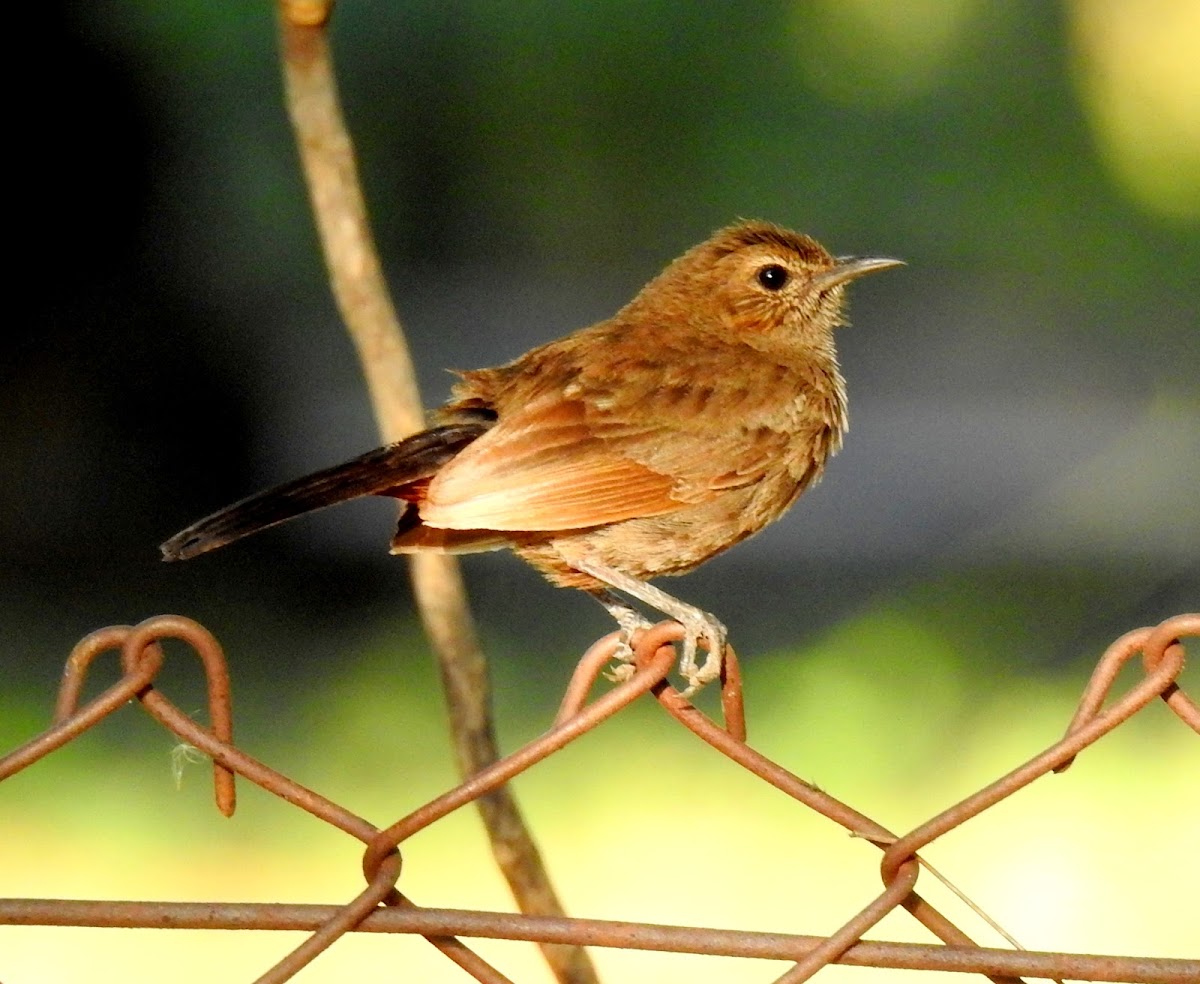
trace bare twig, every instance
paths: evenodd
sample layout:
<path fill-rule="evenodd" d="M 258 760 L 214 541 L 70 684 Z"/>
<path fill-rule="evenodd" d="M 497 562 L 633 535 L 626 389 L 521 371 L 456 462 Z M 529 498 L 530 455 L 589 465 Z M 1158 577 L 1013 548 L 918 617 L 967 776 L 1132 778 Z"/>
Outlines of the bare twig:
<path fill-rule="evenodd" d="M 325 0 L 280 0 L 280 31 L 287 100 L 333 291 L 348 330 L 358 351 L 381 436 L 388 443 L 422 428 L 424 419 L 412 363 L 396 311 L 390 299 L 367 220 L 350 137 L 342 120 L 325 26 L 333 5 Z M 496 761 L 498 753 L 491 717 L 489 676 L 466 600 L 457 563 L 449 557 L 416 555 L 410 560 L 414 591 L 423 624 L 437 654 L 447 700 L 457 762 L 464 779 Z M 495 856 L 522 911 L 530 915 L 564 915 L 536 848 L 508 789 L 500 788 L 479 803 Z M 549 943 L 541 945 L 557 979 L 565 984 L 587 984 L 598 980 L 583 947 Z"/>

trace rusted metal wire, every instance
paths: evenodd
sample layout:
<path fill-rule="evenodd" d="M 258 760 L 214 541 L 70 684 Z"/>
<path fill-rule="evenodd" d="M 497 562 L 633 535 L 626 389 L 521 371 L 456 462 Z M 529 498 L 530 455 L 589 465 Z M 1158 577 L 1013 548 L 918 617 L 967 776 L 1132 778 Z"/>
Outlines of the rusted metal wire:
<path fill-rule="evenodd" d="M 66 664 L 54 715 L 55 723 L 66 722 L 75 715 L 88 670 L 96 657 L 109 650 L 119 650 L 122 669 L 128 678 L 136 677 L 139 665 L 146 661 L 152 676 L 161 668 L 163 656 L 159 640 L 175 638 L 188 644 L 201 660 L 205 671 L 208 699 L 208 711 L 212 735 L 224 744 L 232 744 L 232 712 L 229 676 L 221 647 L 214 637 L 193 620 L 178 616 L 163 616 L 136 628 L 123 626 L 104 629 L 87 637 L 76 646 Z M 236 809 L 235 774 L 231 769 L 213 760 L 215 801 L 220 812 L 230 818 Z M 149 711 L 170 727 L 160 715 L 166 715 L 176 722 L 185 717 L 149 683 L 134 694 Z M 189 727 L 195 724 L 187 719 Z"/>
<path fill-rule="evenodd" d="M 668 712 L 705 741 L 766 782 L 863 839 L 881 846 L 896 842 L 895 835 L 869 818 L 763 756 L 733 734 L 721 728 L 690 704 L 673 688 L 662 686 L 655 694 Z M 902 874 L 898 869 L 885 879 L 885 892 L 831 936 L 816 953 L 809 955 L 779 981 L 793 984 L 808 979 L 823 966 L 834 961 L 897 905 L 902 905 L 947 944 L 971 946 L 974 941 L 913 891 L 917 866 L 915 860 Z M 674 637 L 681 637 L 682 629 L 674 625 Z M 1000 977 L 992 980 L 1007 981 L 1012 979 Z"/>
<path fill-rule="evenodd" d="M 531 917 L 516 914 L 402 906 L 375 909 L 353 928 L 356 933 L 435 935 L 442 932 L 474 938 L 558 943 L 577 942 L 590 946 L 760 959 L 799 960 L 825 942 L 825 937 L 573 918 Z M 153 929 L 229 930 L 265 929 L 312 932 L 341 912 L 340 906 L 304 904 L 178 902 L 167 903 L 25 899 L 7 901 L 3 911 L 11 925 Z M 1062 969 L 1062 953 L 945 946 L 935 944 L 863 941 L 852 946 L 836 962 L 848 966 L 1003 975 L 1053 976 Z M 1183 959 L 1072 955 L 1076 979 L 1095 981 L 1136 981 L 1151 984 L 1196 984 L 1197 962 Z"/>
<path fill-rule="evenodd" d="M 372 840 L 363 858 L 364 875 L 371 879 L 378 864 L 404 840 L 430 824 L 503 784 L 599 724 L 664 680 L 674 662 L 674 648 L 659 642 L 663 634 L 660 626 L 647 632 L 639 648 L 639 654 L 649 654 L 633 676 L 591 704 L 564 720 L 557 722 L 551 730 L 395 823 Z"/>
<path fill-rule="evenodd" d="M 80 642 L 68 657 L 52 726 L 0 760 L 0 781 L 33 764 L 134 699 L 169 730 L 213 759 L 219 809 L 228 815 L 233 810 L 233 775 L 238 774 L 362 842 L 365 888 L 345 906 L 320 906 L 0 899 L 0 924 L 306 930 L 312 935 L 258 980 L 283 983 L 349 931 L 420 933 L 471 978 L 490 984 L 510 980 L 459 940 L 461 936 L 781 959 L 794 963 L 777 981 L 784 984 L 806 980 L 829 963 L 981 973 L 996 981 L 1015 981 L 1021 975 L 1096 980 L 1184 983 L 1200 981 L 1200 961 L 1001 950 L 980 947 L 914 890 L 920 871 L 918 851 L 1048 773 L 1064 769 L 1074 757 L 1159 697 L 1191 729 L 1200 733 L 1200 712 L 1178 683 L 1185 656 L 1180 638 L 1200 635 L 1200 616 L 1192 613 L 1123 635 L 1102 655 L 1064 737 L 1006 775 L 900 837 L 785 769 L 747 745 L 736 656 L 730 650 L 722 697 L 723 724 L 717 724 L 683 698 L 666 680 L 682 630 L 670 622 L 643 632 L 636 644 L 634 675 L 590 702 L 586 699 L 617 645 L 614 635 L 598 641 L 583 657 L 550 731 L 382 830 L 258 761 L 233 745 L 228 676 L 220 646 L 205 629 L 188 619 L 172 615 L 97 631 Z M 397 890 L 402 864 L 399 847 L 411 835 L 494 790 L 595 727 L 649 691 L 669 714 L 707 743 L 783 793 L 881 848 L 883 891 L 828 938 L 418 907 Z M 153 684 L 164 660 L 163 640 L 185 642 L 201 659 L 208 683 L 210 727 L 203 726 L 179 710 Z M 944 945 L 864 942 L 863 935 L 896 908 L 904 908 L 942 940 Z M 78 705 L 85 677 L 98 655 L 119 650 L 123 677 L 83 706 Z M 1145 676 L 1106 705 L 1121 668 L 1140 653 Z"/>
<path fill-rule="evenodd" d="M 219 771 L 240 774 L 264 789 L 368 844 L 376 836 L 377 827 L 253 758 L 193 720 L 155 690 L 152 682 L 164 662 L 159 640 L 173 638 L 192 644 L 204 663 L 209 679 L 210 705 L 228 703 L 228 677 L 221 648 L 211 634 L 190 619 L 169 615 L 148 619 L 136 627 L 114 626 L 94 632 L 79 644 L 69 658 L 56 707 L 56 725 L 0 760 L 0 781 L 31 764 L 116 710 L 132 697 L 169 730 L 210 757 Z M 399 873 L 398 854 L 394 873 L 380 861 L 367 889 L 325 926 L 260 980 L 285 981 L 341 936 L 381 901 L 398 906 L 407 900 L 392 888 Z M 84 672 L 100 652 L 120 647 L 125 678 L 84 707 L 75 711 Z M 500 984 L 505 979 L 478 958 L 453 937 L 439 936 L 425 938 L 453 961 L 467 968 L 483 969 L 476 979 Z M 227 799 L 218 784 L 218 808 L 232 807 L 232 778 Z M 229 723 L 223 711 L 209 713 Z M 386 879 L 391 880 L 375 898 Z M 226 681 L 213 687 L 213 679 Z"/>

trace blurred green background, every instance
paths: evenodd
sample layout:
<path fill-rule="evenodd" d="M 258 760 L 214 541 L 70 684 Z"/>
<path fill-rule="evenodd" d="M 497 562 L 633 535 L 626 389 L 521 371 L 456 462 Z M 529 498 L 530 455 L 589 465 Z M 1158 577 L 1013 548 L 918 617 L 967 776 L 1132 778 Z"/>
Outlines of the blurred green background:
<path fill-rule="evenodd" d="M 824 481 L 783 522 L 670 589 L 724 619 L 744 661 L 752 741 L 767 754 L 895 829 L 907 829 L 1031 756 L 1062 733 L 1094 660 L 1119 633 L 1200 606 L 1200 3 L 1188 0 L 1038 2 L 833 0 L 749 5 L 359 2 L 340 6 L 332 27 L 343 96 L 382 253 L 431 406 L 448 392 L 447 368 L 489 365 L 611 313 L 673 256 L 738 216 L 767 218 L 815 235 L 835 252 L 903 256 L 909 267 L 857 286 L 839 345 L 851 395 L 852 431 Z M 453 784 L 439 694 L 400 563 L 386 554 L 394 505 L 352 504 L 185 565 L 160 565 L 155 544 L 196 517 L 247 493 L 374 446 L 373 427 L 353 354 L 330 298 L 284 113 L 269 4 L 51 3 L 31 8 L 34 73 L 14 101 L 20 153 L 13 216 L 14 290 L 27 295 L 0 341 L 0 648 L 0 749 L 16 746 L 45 726 L 66 653 L 90 629 L 171 610 L 199 619 L 224 642 L 233 668 L 238 739 L 248 750 L 382 826 Z M 877 891 L 876 853 L 749 780 L 648 707 L 636 707 L 516 783 L 571 910 L 579 915 L 811 933 L 833 931 Z M 337 902 L 358 892 L 357 850 L 343 838 L 247 786 L 233 822 L 215 815 L 200 765 L 172 777 L 170 736 L 132 708 L 0 787 L 0 895 Z M 1046 779 L 926 853 L 1030 948 L 1194 957 L 1198 747 L 1165 709 L 1153 705 L 1058 778 Z M 496 679 L 498 724 L 506 750 L 546 727 L 576 656 L 611 623 L 587 598 L 551 589 L 511 557 L 483 555 L 464 564 Z M 128 933 L 0 927 L 0 976 L 6 982 L 157 981 L 169 959 L 172 980 L 251 979 L 296 940 L 267 934 Z M 473 816 L 463 811 L 409 844 L 402 887 L 423 905 L 509 907 Z M 345 940 L 297 979 L 338 982 L 385 966 L 409 980 L 462 980 L 418 940 Z M 606 981 L 767 981 L 779 965 L 599 951 Z M 204 702 L 194 666 L 177 651 L 162 686 L 190 711 Z M 480 945 L 519 981 L 545 980 L 527 946 Z M 875 938 L 928 938 L 897 916 Z M 888 974 L 832 969 L 830 979 L 888 980 Z"/>

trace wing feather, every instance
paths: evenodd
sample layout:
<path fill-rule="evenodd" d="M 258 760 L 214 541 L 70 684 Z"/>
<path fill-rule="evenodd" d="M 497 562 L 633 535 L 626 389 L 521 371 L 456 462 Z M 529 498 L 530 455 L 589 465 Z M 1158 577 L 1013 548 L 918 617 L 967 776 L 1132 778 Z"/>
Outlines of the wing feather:
<path fill-rule="evenodd" d="M 732 349 L 725 339 L 655 337 L 655 346 L 624 346 L 627 354 L 618 354 L 616 341 L 598 336 L 591 342 L 607 344 L 607 358 L 599 363 L 552 347 L 535 351 L 504 372 L 469 376 L 467 381 L 499 409 L 499 421 L 436 474 L 418 507 L 421 520 L 430 526 L 458 530 L 539 531 L 576 530 L 673 512 L 760 482 L 774 473 L 807 473 L 811 462 L 792 460 L 795 448 L 808 446 L 823 426 L 825 402 L 836 409 L 840 385 L 835 366 L 820 373 L 744 346 Z"/>
<path fill-rule="evenodd" d="M 445 466 L 431 483 L 419 513 L 425 525 L 449 529 L 483 529 L 513 531 L 549 531 L 593 527 L 632 518 L 663 514 L 680 508 L 688 500 L 673 495 L 675 481 L 621 453 L 622 442 L 596 438 L 587 423 L 583 403 L 555 396 L 542 399 L 511 415 Z"/>

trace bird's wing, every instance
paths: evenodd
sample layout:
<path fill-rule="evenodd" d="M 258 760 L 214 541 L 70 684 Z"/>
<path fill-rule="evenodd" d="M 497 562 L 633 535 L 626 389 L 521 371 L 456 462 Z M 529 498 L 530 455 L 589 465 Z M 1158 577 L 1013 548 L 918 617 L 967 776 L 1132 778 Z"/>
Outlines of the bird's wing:
<path fill-rule="evenodd" d="M 710 333 L 681 337 L 662 337 L 655 346 L 642 345 L 603 366 L 583 365 L 575 383 L 585 402 L 590 432 L 628 458 L 658 474 L 671 476 L 677 501 L 690 504 L 705 501 L 727 490 L 751 486 L 774 472 L 792 469 L 791 458 L 814 441 L 815 431 L 820 429 L 823 379 L 814 377 L 806 367 Z"/>
<path fill-rule="evenodd" d="M 434 528 L 515 531 L 549 531 L 584 528 L 668 513 L 759 481 L 774 469 L 781 469 L 802 423 L 806 386 L 789 367 L 743 347 L 731 353 L 721 345 L 692 343 L 686 352 L 660 346 L 653 355 L 614 361 L 612 353 L 599 371 L 585 365 L 567 380 L 522 402 L 512 400 L 494 428 L 466 448 L 434 477 L 419 508 L 421 520 Z"/>
<path fill-rule="evenodd" d="M 622 443 L 597 435 L 588 421 L 584 402 L 555 396 L 539 399 L 507 416 L 491 431 L 448 463 L 431 482 L 419 509 L 421 520 L 428 526 L 459 530 L 548 531 L 585 528 L 674 511 L 687 501 L 676 496 L 674 479 L 621 453 Z"/>

